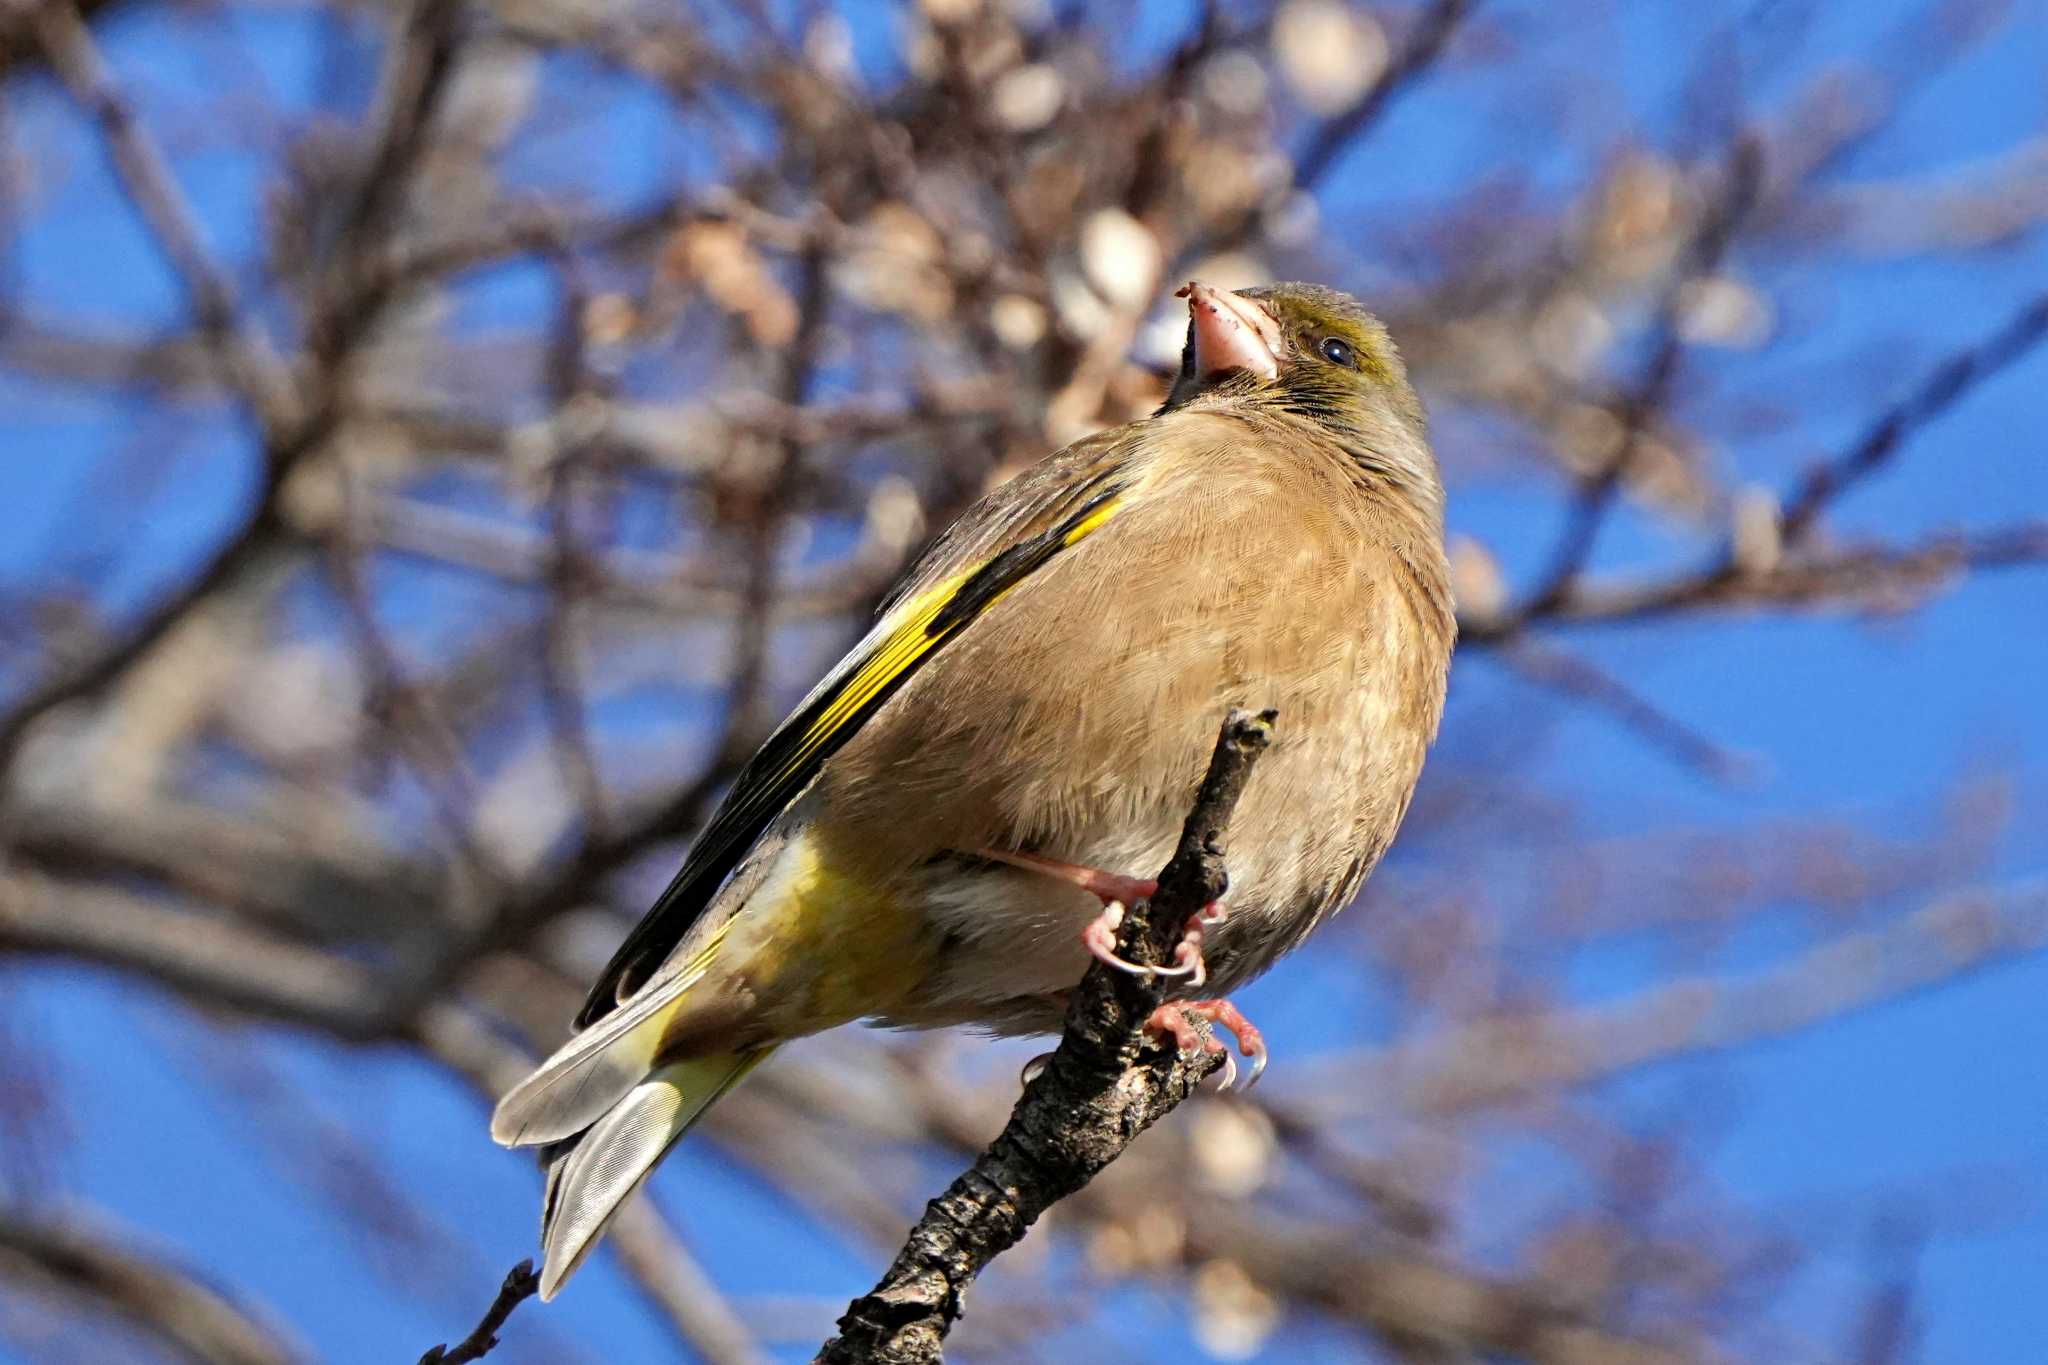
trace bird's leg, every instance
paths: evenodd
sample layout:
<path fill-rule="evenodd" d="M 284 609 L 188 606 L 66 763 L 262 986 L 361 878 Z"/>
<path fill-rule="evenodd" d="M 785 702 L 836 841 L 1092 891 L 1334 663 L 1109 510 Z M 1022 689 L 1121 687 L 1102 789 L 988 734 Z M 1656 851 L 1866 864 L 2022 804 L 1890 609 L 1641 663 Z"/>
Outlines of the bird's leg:
<path fill-rule="evenodd" d="M 1103 903 L 1103 911 L 1084 928 L 1082 938 L 1091 955 L 1110 966 L 1136 974 L 1191 977 L 1190 985 L 1199 986 L 1208 978 L 1201 951 L 1204 927 L 1220 924 L 1226 916 L 1222 900 L 1213 901 L 1187 921 L 1171 967 L 1153 967 L 1130 962 L 1116 953 L 1116 936 L 1128 904 L 1151 897 L 1159 887 L 1155 879 L 1131 877 L 1026 853 L 985 848 L 977 850 L 979 856 L 1068 882 L 1092 893 Z"/>
<path fill-rule="evenodd" d="M 1179 1052 L 1227 1052 L 1225 1045 L 1212 1035 L 1205 1038 L 1188 1016 L 1193 1015 L 1232 1035 L 1243 1055 L 1253 1062 L 1244 1086 L 1248 1090 L 1260 1077 L 1268 1064 L 1269 1054 L 1260 1031 L 1227 999 L 1164 1003 L 1156 1009 L 1144 1026 L 1146 1032 L 1163 1040 L 1170 1037 Z M 1220 1088 L 1228 1091 L 1236 1080 L 1236 1060 L 1226 1057 L 1225 1076 Z"/>
<path fill-rule="evenodd" d="M 1116 901 L 1126 905 L 1149 897 L 1157 891 L 1157 880 L 1130 877 L 1027 853 L 984 848 L 976 851 L 978 856 L 1068 882 L 1094 894 L 1107 905 Z"/>

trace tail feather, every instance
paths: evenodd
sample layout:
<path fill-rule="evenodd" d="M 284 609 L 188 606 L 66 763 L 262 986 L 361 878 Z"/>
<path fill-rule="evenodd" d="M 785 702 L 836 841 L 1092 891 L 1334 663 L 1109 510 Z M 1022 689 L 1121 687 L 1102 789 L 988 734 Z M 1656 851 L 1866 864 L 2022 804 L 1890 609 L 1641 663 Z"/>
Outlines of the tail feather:
<path fill-rule="evenodd" d="M 685 994 L 705 974 L 701 968 L 649 984 L 637 997 L 575 1036 L 500 1101 L 492 1117 L 492 1139 L 505 1146 L 537 1145 L 565 1140 L 595 1124 L 650 1074 L 670 1016 Z"/>
<path fill-rule="evenodd" d="M 579 1136 L 566 1143 L 550 1160 L 543 1216 L 541 1298 L 550 1300 L 590 1252 L 612 1217 L 673 1145 L 711 1105 L 738 1083 L 773 1050 L 764 1050 L 687 1059 L 661 1066 L 632 1087 Z"/>

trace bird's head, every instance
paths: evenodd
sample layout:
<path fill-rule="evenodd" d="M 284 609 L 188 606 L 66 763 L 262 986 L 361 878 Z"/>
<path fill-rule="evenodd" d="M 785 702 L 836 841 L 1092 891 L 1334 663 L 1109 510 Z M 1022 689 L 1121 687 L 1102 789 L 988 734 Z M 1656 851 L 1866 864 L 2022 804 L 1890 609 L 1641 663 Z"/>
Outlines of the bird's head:
<path fill-rule="evenodd" d="M 1320 426 L 1367 470 L 1420 492 L 1437 486 L 1436 471 L 1426 443 L 1423 412 L 1387 328 L 1350 295 L 1313 283 L 1281 283 L 1232 292 L 1191 281 L 1177 294 L 1188 302 L 1190 321 L 1181 367 L 1161 412 L 1192 406 L 1252 406 L 1289 414 Z"/>

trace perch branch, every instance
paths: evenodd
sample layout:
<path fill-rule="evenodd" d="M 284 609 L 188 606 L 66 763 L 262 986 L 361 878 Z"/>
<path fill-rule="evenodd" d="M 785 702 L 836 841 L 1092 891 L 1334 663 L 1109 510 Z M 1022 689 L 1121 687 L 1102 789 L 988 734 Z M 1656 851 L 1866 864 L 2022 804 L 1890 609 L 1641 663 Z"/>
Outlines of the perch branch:
<path fill-rule="evenodd" d="M 419 1365 L 460 1365 L 480 1359 L 498 1344 L 496 1334 L 519 1305 L 538 1291 L 540 1280 L 531 1260 L 523 1260 L 508 1273 L 496 1298 L 470 1334 L 452 1346 L 438 1345 L 430 1349 L 420 1358 Z"/>
<path fill-rule="evenodd" d="M 914 1365 L 941 1360 L 944 1337 L 960 1315 L 966 1289 L 989 1261 L 1018 1242 L 1043 1211 L 1088 1183 L 1144 1130 L 1187 1098 L 1219 1061 L 1219 1054 L 1180 1055 L 1145 1037 L 1142 1026 L 1167 995 L 1167 983 L 1095 963 L 1071 999 L 1060 1046 L 1027 1085 L 1002 1132 L 963 1175 L 929 1205 L 877 1288 L 853 1302 L 817 1358 L 817 1365 Z M 1132 907 L 1121 928 L 1117 952 L 1133 962 L 1164 964 L 1186 919 L 1222 894 L 1227 884 L 1222 837 L 1257 756 L 1268 743 L 1275 712 L 1233 711 L 1225 723 L 1179 842 L 1150 902 Z"/>

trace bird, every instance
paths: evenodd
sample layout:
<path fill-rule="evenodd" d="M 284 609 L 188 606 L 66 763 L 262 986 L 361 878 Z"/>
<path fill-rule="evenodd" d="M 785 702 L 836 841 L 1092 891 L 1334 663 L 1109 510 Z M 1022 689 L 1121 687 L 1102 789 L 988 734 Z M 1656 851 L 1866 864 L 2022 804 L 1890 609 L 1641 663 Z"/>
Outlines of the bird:
<path fill-rule="evenodd" d="M 989 492 L 932 543 L 883 600 L 875 623 L 742 768 L 673 879 L 599 975 L 567 1042 L 497 1104 L 491 1135 L 504 1146 L 538 1146 L 544 1165 L 542 1298 L 552 1298 L 597 1243 L 607 1222 L 687 1129 L 783 1042 L 858 1020 L 901 1029 L 972 1025 L 995 1035 L 1053 1034 L 1091 957 L 1178 978 L 1148 1029 L 1182 1047 L 1224 1048 L 1207 1019 L 1263 1067 L 1264 1038 L 1227 999 L 1354 897 L 1400 826 L 1440 723 L 1456 629 L 1443 531 L 1444 493 L 1421 407 L 1388 329 L 1352 296 L 1318 284 L 1282 283 L 1234 291 L 1188 282 L 1186 343 L 1165 400 L 1154 414 L 1078 440 Z M 1170 854 L 1227 710 L 1276 707 L 1284 719 L 1235 809 L 1229 897 L 1191 921 L 1169 967 L 1142 969 L 1115 957 L 1115 923 Z"/>

